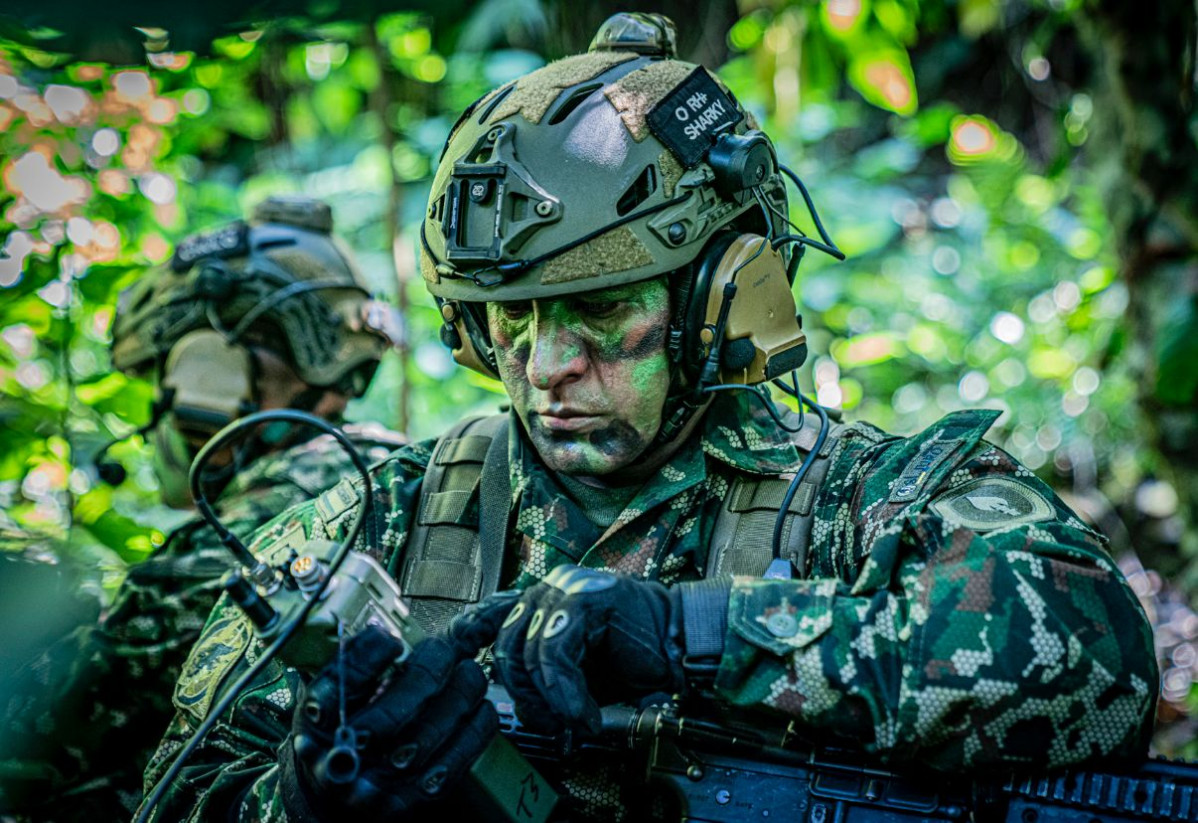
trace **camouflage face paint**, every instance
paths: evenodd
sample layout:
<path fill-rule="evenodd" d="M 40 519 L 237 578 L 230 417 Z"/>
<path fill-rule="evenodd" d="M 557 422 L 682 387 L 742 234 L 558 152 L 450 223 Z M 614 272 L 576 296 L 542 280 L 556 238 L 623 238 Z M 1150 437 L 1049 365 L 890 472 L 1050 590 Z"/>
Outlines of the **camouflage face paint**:
<path fill-rule="evenodd" d="M 610 480 L 642 454 L 659 429 L 669 384 L 668 358 L 665 346 L 670 313 L 668 289 L 663 277 L 649 281 L 555 299 L 493 303 L 487 305 L 489 329 L 494 343 L 499 374 L 527 433 L 549 469 L 573 475 L 608 476 Z"/>

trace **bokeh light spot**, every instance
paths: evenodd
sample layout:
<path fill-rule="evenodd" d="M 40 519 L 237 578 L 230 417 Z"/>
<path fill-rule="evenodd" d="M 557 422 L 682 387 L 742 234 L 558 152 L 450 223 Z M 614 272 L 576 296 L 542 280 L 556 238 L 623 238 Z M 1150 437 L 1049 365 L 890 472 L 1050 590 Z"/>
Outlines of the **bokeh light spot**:
<path fill-rule="evenodd" d="M 161 205 L 173 202 L 177 192 L 175 181 L 168 175 L 160 173 L 150 173 L 142 176 L 139 180 L 139 187 L 144 196 L 152 202 Z"/>
<path fill-rule="evenodd" d="M 1088 366 L 1082 366 L 1074 374 L 1072 382 L 1074 390 L 1079 394 L 1085 396 L 1092 395 L 1099 387 L 1101 383 L 1101 376 L 1096 370 Z"/>
<path fill-rule="evenodd" d="M 66 283 L 60 280 L 55 280 L 38 291 L 38 295 L 48 304 L 57 308 L 64 307 L 69 301 L 70 295 L 70 291 Z"/>
<path fill-rule="evenodd" d="M 1078 307 L 1081 297 L 1080 289 L 1076 283 L 1066 281 L 1057 284 L 1053 289 L 1052 294 L 1052 298 L 1054 303 L 1059 310 L 1064 313 L 1069 313 Z"/>
<path fill-rule="evenodd" d="M 44 387 L 50 381 L 50 371 L 42 361 L 32 361 L 20 364 L 14 372 L 14 376 L 18 384 L 29 391 L 36 391 Z"/>
<path fill-rule="evenodd" d="M 93 227 L 90 221 L 83 217 L 77 216 L 71 218 L 67 221 L 66 232 L 67 237 L 75 246 L 86 246 L 90 244 L 94 237 L 94 232 Z"/>
<path fill-rule="evenodd" d="M 1021 318 L 1011 312 L 999 312 L 992 319 L 990 325 L 990 331 L 995 338 L 1007 344 L 1016 344 L 1023 338 L 1025 331 L 1025 326 Z"/>
<path fill-rule="evenodd" d="M 962 217 L 962 210 L 955 200 L 949 197 L 942 197 L 936 199 L 932 204 L 930 211 L 931 217 L 934 223 L 941 228 L 953 228 L 959 225 Z"/>
<path fill-rule="evenodd" d="M 958 394 L 963 402 L 970 404 L 977 403 L 986 397 L 989 392 L 989 381 L 985 374 L 977 370 L 966 373 L 958 382 Z"/>
<path fill-rule="evenodd" d="M 69 86 L 52 84 L 46 87 L 44 94 L 44 98 L 57 119 L 64 124 L 70 124 L 76 122 L 82 117 L 90 102 L 88 94 L 83 90 Z"/>
<path fill-rule="evenodd" d="M 841 32 L 849 31 L 860 18 L 862 11 L 862 0 L 827 0 L 826 7 L 828 21 L 832 28 Z"/>
<path fill-rule="evenodd" d="M 11 164 L 5 171 L 4 178 L 10 190 L 25 197 L 40 212 L 55 213 L 68 205 L 86 200 L 86 190 L 81 192 L 75 181 L 66 178 L 58 172 L 41 152 L 30 151 Z"/>
<path fill-rule="evenodd" d="M 93 150 L 100 156 L 107 157 L 116 153 L 120 147 L 120 135 L 115 129 L 109 128 L 104 128 L 97 131 L 93 136 L 91 144 Z"/>
<path fill-rule="evenodd" d="M 118 98 L 126 102 L 134 104 L 145 102 L 152 94 L 152 84 L 147 72 L 139 70 L 127 70 L 116 73 L 112 79 Z"/>
<path fill-rule="evenodd" d="M 191 89 L 184 93 L 182 100 L 183 109 L 190 115 L 197 116 L 204 114 L 209 109 L 211 97 L 209 93 L 204 89 L 200 88 Z"/>

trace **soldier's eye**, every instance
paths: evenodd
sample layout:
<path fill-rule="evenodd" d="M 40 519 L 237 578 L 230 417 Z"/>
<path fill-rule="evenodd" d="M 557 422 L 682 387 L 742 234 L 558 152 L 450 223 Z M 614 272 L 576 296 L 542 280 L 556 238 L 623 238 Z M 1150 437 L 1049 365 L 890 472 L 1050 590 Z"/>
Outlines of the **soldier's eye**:
<path fill-rule="evenodd" d="M 522 319 L 530 313 L 532 309 L 531 301 L 506 301 L 499 304 L 500 313 L 505 319 L 512 320 Z"/>
<path fill-rule="evenodd" d="M 614 300 L 580 300 L 577 304 L 578 311 L 587 315 L 593 318 L 602 319 L 614 316 L 620 309 L 624 305 L 624 301 Z"/>

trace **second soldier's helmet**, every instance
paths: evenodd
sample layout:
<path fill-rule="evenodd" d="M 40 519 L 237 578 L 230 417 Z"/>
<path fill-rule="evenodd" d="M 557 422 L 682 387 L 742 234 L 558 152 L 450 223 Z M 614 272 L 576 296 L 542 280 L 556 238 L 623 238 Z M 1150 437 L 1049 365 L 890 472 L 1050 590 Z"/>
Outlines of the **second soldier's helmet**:
<path fill-rule="evenodd" d="M 328 389 L 352 397 L 364 393 L 396 328 L 390 308 L 372 299 L 348 251 L 334 236 L 331 209 L 321 201 L 300 197 L 271 197 L 253 211 L 251 219 L 184 239 L 168 264 L 152 271 L 121 295 L 113 325 L 112 363 L 122 372 L 155 379 L 157 394 L 149 430 L 154 444 L 154 466 L 164 501 L 173 506 L 189 506 L 188 471 L 197 449 L 227 423 L 259 409 L 268 380 L 267 361 L 253 353 L 265 350 L 283 362 L 308 388 L 289 400 L 290 407 L 311 411 Z M 267 428 L 241 451 L 241 461 L 290 442 L 291 432 Z"/>
<path fill-rule="evenodd" d="M 773 240 L 787 235 L 787 197 L 772 143 L 728 89 L 705 68 L 674 58 L 674 24 L 660 15 L 616 14 L 603 25 L 587 53 L 561 59 L 490 93 L 468 109 L 452 130 L 436 173 L 422 230 L 421 270 L 446 322 L 442 335 L 459 362 L 492 376 L 496 372 L 482 306 L 487 301 L 543 299 L 640 281 L 669 273 L 675 318 L 669 336 L 671 357 L 692 385 L 705 358 L 718 359 L 722 382 L 760 383 L 796 368 L 807 351 L 790 290 L 798 255 Z M 736 283 L 737 297 L 720 318 L 727 283 Z"/>
<path fill-rule="evenodd" d="M 230 345 L 260 345 L 279 354 L 305 383 L 359 397 L 365 390 L 392 335 L 389 308 L 373 299 L 347 249 L 334 235 L 331 209 L 323 201 L 297 196 L 274 196 L 254 208 L 251 219 L 182 240 L 169 263 L 150 273 L 121 295 L 113 325 L 113 362 L 118 370 L 143 375 L 157 367 L 183 337 L 196 330 L 216 330 Z"/>

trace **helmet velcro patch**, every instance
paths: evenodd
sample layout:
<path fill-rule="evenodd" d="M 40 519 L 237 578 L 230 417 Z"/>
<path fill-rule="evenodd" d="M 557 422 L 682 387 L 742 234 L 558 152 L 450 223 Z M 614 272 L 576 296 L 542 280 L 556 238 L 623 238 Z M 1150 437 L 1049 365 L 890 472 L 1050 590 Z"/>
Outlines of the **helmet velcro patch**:
<path fill-rule="evenodd" d="M 662 180 L 663 193 L 666 198 L 672 198 L 677 184 L 685 170 L 675 155 L 670 150 L 663 150 L 658 157 L 658 166 Z"/>
<path fill-rule="evenodd" d="M 281 248 L 268 251 L 265 255 L 298 280 L 313 281 L 322 279 L 326 273 L 325 268 L 320 261 L 310 254 L 300 250 Z"/>
<path fill-rule="evenodd" d="M 255 223 L 274 223 L 292 226 L 324 234 L 331 234 L 334 224 L 331 207 L 323 201 L 302 195 L 274 195 L 261 202 L 254 208 L 251 219 Z"/>
<path fill-rule="evenodd" d="M 616 65 L 637 57 L 635 53 L 604 51 L 568 57 L 554 62 L 520 79 L 511 93 L 499 104 L 491 115 L 488 122 L 494 122 L 520 114 L 530 123 L 537 124 L 564 90 L 593 78 Z"/>
<path fill-rule="evenodd" d="M 432 258 L 427 250 L 422 248 L 420 255 L 420 271 L 423 278 L 427 283 L 435 284 L 439 282 L 440 278 L 436 270 L 436 265 Z"/>
<path fill-rule="evenodd" d="M 628 226 L 621 226 L 567 251 L 545 263 L 541 276 L 541 284 L 555 284 L 594 277 L 604 274 L 627 271 L 652 264 L 654 257 L 636 234 Z"/>
<path fill-rule="evenodd" d="M 652 63 L 626 75 L 604 89 L 604 94 L 616 109 L 634 140 L 639 143 L 650 133 L 646 119 L 648 112 L 685 80 L 696 67 L 692 64 L 675 61 L 663 61 Z"/>

